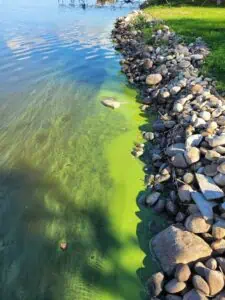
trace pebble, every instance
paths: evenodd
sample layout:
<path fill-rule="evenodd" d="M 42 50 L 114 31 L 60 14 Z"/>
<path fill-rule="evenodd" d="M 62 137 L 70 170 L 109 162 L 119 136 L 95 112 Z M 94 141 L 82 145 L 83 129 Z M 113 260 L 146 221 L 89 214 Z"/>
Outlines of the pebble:
<path fill-rule="evenodd" d="M 171 162 L 174 167 L 181 168 L 187 168 L 188 165 L 185 159 L 183 154 L 181 153 L 177 153 L 176 155 L 171 158 Z"/>
<path fill-rule="evenodd" d="M 221 155 L 217 152 L 213 150 L 208 150 L 206 153 L 205 158 L 209 160 L 210 161 L 217 161 L 218 157 L 219 159 Z"/>
<path fill-rule="evenodd" d="M 151 296 L 156 297 L 160 295 L 163 290 L 164 280 L 164 274 L 162 272 L 158 272 L 151 276 L 151 277 L 147 284 L 150 292 Z"/>
<path fill-rule="evenodd" d="M 184 158 L 185 156 L 186 161 L 189 165 L 193 164 L 199 161 L 200 159 L 200 150 L 196 147 L 193 147 L 189 148 L 184 154 Z"/>
<path fill-rule="evenodd" d="M 170 280 L 165 286 L 165 289 L 168 293 L 175 294 L 180 292 L 185 289 L 186 285 L 184 282 L 180 282 L 176 280 L 178 279 L 174 279 Z"/>
<path fill-rule="evenodd" d="M 210 291 L 209 287 L 207 283 L 202 277 L 198 275 L 194 275 L 192 279 L 192 282 L 195 289 L 200 291 L 201 292 L 206 295 L 209 295 Z"/>
<path fill-rule="evenodd" d="M 191 90 L 193 94 L 202 94 L 204 90 L 202 86 L 199 84 L 197 84 L 193 86 Z"/>
<path fill-rule="evenodd" d="M 183 300 L 207 300 L 208 298 L 201 292 L 195 289 L 192 289 L 192 290 L 188 292 L 184 295 Z"/>
<path fill-rule="evenodd" d="M 200 188 L 205 198 L 208 200 L 218 199 L 223 197 L 224 196 L 224 192 L 217 186 L 211 177 L 208 177 L 202 174 L 197 174 L 196 172 L 196 178 L 198 182 Z"/>
<path fill-rule="evenodd" d="M 212 270 L 216 270 L 217 268 L 217 262 L 215 258 L 210 258 L 210 259 L 206 261 L 205 266 L 210 269 Z"/>
<path fill-rule="evenodd" d="M 209 286 L 210 290 L 210 295 L 213 296 L 214 296 L 222 290 L 224 286 L 224 276 L 221 272 L 208 269 L 206 267 L 204 277 L 206 280 Z"/>
<path fill-rule="evenodd" d="M 184 106 L 180 103 L 175 103 L 173 107 L 173 111 L 176 112 L 182 112 L 184 108 Z"/>
<path fill-rule="evenodd" d="M 179 86 L 175 86 L 173 87 L 172 87 L 170 91 L 171 95 L 175 95 L 179 93 L 181 89 L 181 87 Z"/>
<path fill-rule="evenodd" d="M 175 271 L 175 275 L 174 275 L 176 279 L 180 282 L 184 282 L 188 281 L 189 277 L 191 276 L 191 272 L 189 266 L 186 264 L 178 264 Z"/>
<path fill-rule="evenodd" d="M 186 146 L 187 148 L 191 147 L 195 147 L 199 146 L 199 145 L 201 142 L 203 138 L 204 137 L 200 134 L 197 134 L 189 136 L 186 140 Z"/>
<path fill-rule="evenodd" d="M 206 176 L 210 176 L 211 177 L 216 175 L 217 173 L 217 164 L 209 164 L 211 165 L 206 165 L 204 168 L 204 173 Z"/>
<path fill-rule="evenodd" d="M 206 121 L 209 121 L 211 118 L 211 114 L 207 111 L 202 111 L 199 115 L 200 117 Z"/>
<path fill-rule="evenodd" d="M 185 175 L 183 177 L 184 182 L 188 184 L 191 184 L 194 180 L 194 175 L 191 173 L 185 173 Z"/>
<path fill-rule="evenodd" d="M 217 175 L 213 177 L 213 179 L 217 185 L 222 186 L 220 187 L 224 187 L 225 185 L 225 174 L 222 174 L 221 173 L 217 174 Z"/>
<path fill-rule="evenodd" d="M 219 240 L 214 241 L 211 245 L 211 248 L 219 254 L 223 254 L 225 251 L 225 240 L 223 239 Z"/>
<path fill-rule="evenodd" d="M 144 61 L 143 65 L 146 70 L 148 70 L 152 68 L 153 66 L 153 61 L 151 59 L 147 58 L 144 60 Z"/>
<path fill-rule="evenodd" d="M 206 139 L 210 146 L 214 148 L 214 147 L 221 146 L 225 145 L 225 135 L 219 135 L 221 136 L 207 137 Z"/>
<path fill-rule="evenodd" d="M 146 204 L 150 205 L 148 206 L 153 206 L 158 200 L 161 194 L 158 192 L 153 192 L 153 193 L 148 196 L 147 196 L 146 200 Z"/>
<path fill-rule="evenodd" d="M 201 214 L 196 213 L 196 214 L 191 215 L 186 219 L 185 224 L 186 229 L 193 233 L 199 234 L 200 233 L 204 233 L 208 232 L 211 227 L 211 224 L 207 223 L 207 221 L 203 218 Z"/>
<path fill-rule="evenodd" d="M 180 154 L 184 153 L 185 149 L 185 144 L 183 143 L 175 143 L 177 144 L 173 144 L 166 149 L 166 154 L 171 157 L 179 153 L 182 153 Z"/>
<path fill-rule="evenodd" d="M 224 162 L 217 167 L 218 172 L 223 173 L 221 174 L 225 174 L 225 162 Z"/>
<path fill-rule="evenodd" d="M 152 85 L 156 85 L 160 83 L 162 80 L 162 75 L 160 74 L 150 74 L 152 75 L 148 75 L 146 79 L 146 84 L 152 86 Z"/>
<path fill-rule="evenodd" d="M 191 199 L 191 194 L 193 190 L 191 186 L 186 184 L 187 185 L 181 185 L 183 186 L 179 187 L 178 192 L 179 198 L 182 203 L 187 203 L 191 202 L 192 198 Z"/>
<path fill-rule="evenodd" d="M 225 258 L 223 257 L 217 257 L 216 259 L 219 265 L 223 272 L 225 272 Z"/>
<path fill-rule="evenodd" d="M 225 221 L 221 220 L 217 221 L 217 222 L 213 224 L 212 231 L 212 236 L 216 239 L 223 239 L 225 236 Z"/>
<path fill-rule="evenodd" d="M 60 243 L 60 249 L 64 251 L 67 250 L 68 246 L 68 243 L 64 242 Z"/>

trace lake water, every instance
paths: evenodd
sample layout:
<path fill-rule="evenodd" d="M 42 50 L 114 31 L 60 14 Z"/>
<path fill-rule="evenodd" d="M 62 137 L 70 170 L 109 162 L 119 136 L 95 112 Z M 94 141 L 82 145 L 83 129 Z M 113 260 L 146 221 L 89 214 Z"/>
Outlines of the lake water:
<path fill-rule="evenodd" d="M 1 271 L 0 300 L 134 300 L 141 299 L 143 289 L 141 283 L 147 276 L 146 266 L 152 263 L 145 258 L 143 246 L 146 230 L 143 220 L 148 220 L 148 214 L 140 213 L 136 203 L 136 196 L 144 187 L 142 165 L 140 161 L 131 156 L 130 152 L 134 142 L 142 141 L 138 128 L 143 122 L 136 99 L 136 92 L 127 85 L 125 77 L 120 73 L 119 54 L 114 51 L 110 36 L 114 21 L 118 16 L 127 14 L 131 9 L 131 5 L 121 8 L 108 5 L 104 7 L 88 7 L 84 10 L 75 3 L 75 7 L 52 0 L 0 0 L 0 154 L 0 265 Z M 114 111 L 102 106 L 100 102 L 105 97 L 114 97 L 123 103 L 118 110 Z M 69 247 L 65 252 L 60 249 L 61 242 L 66 242 Z"/>

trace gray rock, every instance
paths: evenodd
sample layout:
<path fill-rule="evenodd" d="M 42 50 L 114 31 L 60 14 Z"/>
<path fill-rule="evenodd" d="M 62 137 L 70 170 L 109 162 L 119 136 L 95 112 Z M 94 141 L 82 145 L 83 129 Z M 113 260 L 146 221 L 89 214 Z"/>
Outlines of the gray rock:
<path fill-rule="evenodd" d="M 181 212 L 178 212 L 176 216 L 176 220 L 175 218 L 176 222 L 180 223 L 181 221 L 182 223 L 185 218 L 185 214 Z"/>
<path fill-rule="evenodd" d="M 187 148 L 192 147 L 194 147 L 199 146 L 199 145 L 201 142 L 203 138 L 204 137 L 200 134 L 196 134 L 189 136 L 186 140 L 186 146 Z"/>
<path fill-rule="evenodd" d="M 151 276 L 150 280 L 148 280 L 148 283 L 147 283 L 149 291 L 151 295 L 151 296 L 156 297 L 163 291 L 164 279 L 164 274 L 161 272 L 159 272 Z"/>
<path fill-rule="evenodd" d="M 116 109 L 120 107 L 120 102 L 115 101 L 113 98 L 107 98 L 109 99 L 105 99 L 101 101 L 102 104 L 107 107 L 111 108 Z"/>
<path fill-rule="evenodd" d="M 190 165 L 199 161 L 200 159 L 200 150 L 196 147 L 192 147 L 190 148 L 186 151 L 185 151 L 184 155 L 186 162 Z"/>
<path fill-rule="evenodd" d="M 158 192 L 153 192 L 153 193 L 148 196 L 147 195 L 146 202 L 149 206 L 153 206 L 158 200 L 161 194 Z"/>
<path fill-rule="evenodd" d="M 207 223 L 207 221 L 203 218 L 201 214 L 197 213 L 192 215 L 191 215 L 187 218 L 185 222 L 185 226 L 187 230 L 193 233 L 199 234 L 200 233 L 204 233 L 208 232 L 211 227 L 211 224 Z"/>
<path fill-rule="evenodd" d="M 208 257 L 211 255 L 212 251 L 208 244 L 202 239 L 196 235 L 185 230 L 171 225 L 166 229 L 158 234 L 152 239 L 151 244 L 151 248 L 153 253 L 158 260 L 164 272 L 171 274 L 174 269 L 176 265 L 180 263 L 185 264 L 196 261 L 196 260 Z"/>
<path fill-rule="evenodd" d="M 179 198 L 181 202 L 187 202 L 187 203 L 191 201 L 192 197 L 191 199 L 191 194 L 193 191 L 192 187 L 189 185 L 181 185 L 183 186 L 179 187 L 178 192 Z"/>
<path fill-rule="evenodd" d="M 183 68 L 188 68 L 190 66 L 190 62 L 185 60 L 182 60 L 179 64 L 180 67 Z"/>
<path fill-rule="evenodd" d="M 208 284 L 202 277 L 198 275 L 194 275 L 192 279 L 192 282 L 195 289 L 200 291 L 201 292 L 206 295 L 209 295 L 210 294 L 210 290 Z"/>
<path fill-rule="evenodd" d="M 215 176 L 217 173 L 217 164 L 209 164 L 211 165 L 206 165 L 204 168 L 204 174 L 207 176 Z"/>
<path fill-rule="evenodd" d="M 171 157 L 179 153 L 182 154 L 184 153 L 185 149 L 185 144 L 181 143 L 176 143 L 178 144 L 173 144 L 166 149 L 166 154 Z"/>
<path fill-rule="evenodd" d="M 218 172 L 223 173 L 221 174 L 225 174 L 225 162 L 221 163 L 217 168 Z"/>
<path fill-rule="evenodd" d="M 196 128 L 202 128 L 206 125 L 206 121 L 205 120 L 201 118 L 197 118 L 197 120 L 195 121 L 193 126 Z"/>
<path fill-rule="evenodd" d="M 217 175 L 213 177 L 214 182 L 219 186 L 224 187 L 225 185 L 225 174 L 218 173 Z"/>
<path fill-rule="evenodd" d="M 196 60 L 203 60 L 204 58 L 205 57 L 201 54 L 193 54 L 192 56 L 191 54 L 191 59 Z"/>
<path fill-rule="evenodd" d="M 158 73 L 159 74 L 152 74 L 147 76 L 146 80 L 146 84 L 151 86 L 154 85 L 155 85 L 159 84 L 162 80 L 162 75 Z"/>
<path fill-rule="evenodd" d="M 198 174 L 196 173 L 195 175 L 202 193 L 207 200 L 210 200 L 222 198 L 224 195 L 224 194 L 223 190 L 218 187 L 215 183 L 211 177 L 208 177 L 202 174 Z"/>
<path fill-rule="evenodd" d="M 171 162 L 174 167 L 181 168 L 181 169 L 189 167 L 188 166 L 188 165 L 185 159 L 183 154 L 179 153 L 176 154 L 176 155 L 171 158 Z"/>
<path fill-rule="evenodd" d="M 188 281 L 189 277 L 191 276 L 191 272 L 189 266 L 186 264 L 178 264 L 176 268 L 175 275 L 174 275 L 177 280 L 181 282 L 185 282 Z"/>
<path fill-rule="evenodd" d="M 201 292 L 195 289 L 192 289 L 192 290 L 185 294 L 183 298 L 183 300 L 207 300 L 208 298 Z"/>
<path fill-rule="evenodd" d="M 182 297 L 176 295 L 172 295 L 168 294 L 169 295 L 166 295 L 165 299 L 168 300 L 182 300 Z"/>
<path fill-rule="evenodd" d="M 166 285 L 165 283 L 165 289 L 168 293 L 175 294 L 180 292 L 185 289 L 186 285 L 184 282 L 180 282 L 175 279 L 170 280 Z"/>
<path fill-rule="evenodd" d="M 210 269 L 212 270 L 216 270 L 217 268 L 217 263 L 216 259 L 212 258 L 210 258 L 210 259 L 206 261 L 205 266 Z"/>
<path fill-rule="evenodd" d="M 225 291 L 222 291 L 222 292 L 218 294 L 215 298 L 212 299 L 216 300 L 225 300 Z"/>
<path fill-rule="evenodd" d="M 221 136 L 207 137 L 206 139 L 210 146 L 214 148 L 214 147 L 221 146 L 225 145 L 225 135 L 219 135 Z"/>
<path fill-rule="evenodd" d="M 211 201 L 210 202 L 206 200 L 202 194 L 198 192 L 195 191 L 191 193 L 191 195 L 193 200 L 196 204 L 198 208 L 205 220 L 210 222 L 211 221 L 213 220 L 213 207 L 217 205 L 218 204 Z"/>

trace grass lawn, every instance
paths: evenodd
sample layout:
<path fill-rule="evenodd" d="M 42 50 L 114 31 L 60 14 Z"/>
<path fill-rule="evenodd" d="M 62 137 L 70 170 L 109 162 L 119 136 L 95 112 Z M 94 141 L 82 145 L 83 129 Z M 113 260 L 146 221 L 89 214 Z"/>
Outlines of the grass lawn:
<path fill-rule="evenodd" d="M 186 6 L 180 7 L 158 6 L 153 6 L 145 9 L 145 12 L 156 18 L 164 19 L 167 23 L 170 26 L 178 33 L 185 37 L 188 41 L 192 41 L 195 38 L 201 36 L 208 44 L 211 50 L 211 54 L 208 58 L 205 64 L 204 69 L 217 79 L 218 83 L 218 88 L 225 91 L 225 8 L 207 7 L 202 7 Z"/>

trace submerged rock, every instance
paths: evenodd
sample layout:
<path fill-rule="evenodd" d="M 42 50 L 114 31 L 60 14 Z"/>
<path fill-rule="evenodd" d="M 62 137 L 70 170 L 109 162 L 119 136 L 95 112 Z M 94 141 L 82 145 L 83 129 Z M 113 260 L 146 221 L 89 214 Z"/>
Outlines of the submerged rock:
<path fill-rule="evenodd" d="M 104 106 L 109 107 L 115 109 L 119 108 L 120 106 L 120 102 L 115 101 L 113 98 L 108 98 L 101 101 L 101 102 Z"/>

